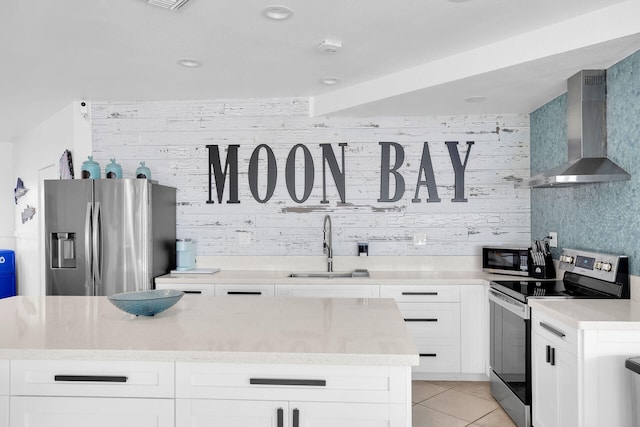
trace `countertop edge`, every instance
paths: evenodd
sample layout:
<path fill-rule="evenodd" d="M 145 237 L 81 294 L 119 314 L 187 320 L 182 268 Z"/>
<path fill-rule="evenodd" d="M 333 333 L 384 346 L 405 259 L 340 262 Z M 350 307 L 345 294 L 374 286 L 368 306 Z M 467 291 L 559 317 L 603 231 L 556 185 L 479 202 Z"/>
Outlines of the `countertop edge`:
<path fill-rule="evenodd" d="M 304 365 L 349 365 L 372 366 L 416 366 L 420 363 L 418 354 L 340 354 L 307 353 L 225 352 L 182 351 L 112 350 L 72 350 L 50 349 L 0 349 L 0 360 L 79 360 L 102 361 L 129 361 L 178 362 L 195 362 L 233 364 L 281 364 Z"/>

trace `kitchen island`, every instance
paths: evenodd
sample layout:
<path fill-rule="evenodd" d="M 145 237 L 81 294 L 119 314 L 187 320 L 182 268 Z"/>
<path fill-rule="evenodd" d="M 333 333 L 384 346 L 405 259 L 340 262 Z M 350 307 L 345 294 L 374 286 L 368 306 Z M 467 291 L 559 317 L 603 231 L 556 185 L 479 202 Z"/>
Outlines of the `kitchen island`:
<path fill-rule="evenodd" d="M 0 301 L 0 427 L 97 425 L 144 426 L 193 426 L 208 423 L 229 426 L 304 426 L 315 422 L 329 426 L 388 426 L 407 427 L 411 425 L 411 366 L 418 364 L 418 355 L 399 310 L 392 299 L 268 298 L 209 297 L 186 295 L 172 308 L 154 317 L 136 317 L 118 310 L 104 297 L 14 297 Z"/>

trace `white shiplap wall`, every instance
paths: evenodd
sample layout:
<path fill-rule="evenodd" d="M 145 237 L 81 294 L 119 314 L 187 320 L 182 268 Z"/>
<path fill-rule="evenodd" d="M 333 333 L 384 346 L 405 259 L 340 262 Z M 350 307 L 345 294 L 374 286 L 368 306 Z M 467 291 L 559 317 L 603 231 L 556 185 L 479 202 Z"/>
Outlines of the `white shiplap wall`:
<path fill-rule="evenodd" d="M 152 169 L 152 179 L 177 188 L 178 237 L 195 239 L 198 255 L 322 255 L 322 219 L 327 212 L 332 218 L 335 255 L 356 255 L 358 241 L 369 241 L 370 255 L 479 255 L 482 244 L 525 243 L 530 240 L 530 190 L 514 188 L 514 180 L 529 178 L 529 119 L 527 115 L 438 116 L 431 117 L 309 118 L 307 98 L 285 98 L 170 102 L 92 102 L 93 155 L 104 169 L 110 158 L 116 158 L 123 168 L 125 178 L 133 177 L 139 162 L 144 161 Z M 208 204 L 208 146 L 218 144 L 224 157 L 229 144 L 239 144 L 239 204 L 219 204 L 213 189 L 214 204 Z M 274 197 L 264 205 L 255 201 L 249 189 L 247 175 L 249 157 L 258 144 L 270 145 L 277 157 L 278 179 Z M 313 155 L 315 167 L 314 189 L 309 199 L 301 204 L 292 201 L 286 189 L 284 169 L 287 155 L 295 144 L 305 144 Z M 394 203 L 376 202 L 380 195 L 380 141 L 398 142 L 405 148 L 405 163 L 401 170 L 406 183 L 406 196 Z M 322 204 L 322 161 L 320 143 L 331 143 L 340 164 L 340 143 L 348 143 L 345 151 L 346 173 L 346 202 L 343 206 L 329 174 L 327 187 L 329 204 Z M 441 203 L 427 203 L 427 187 L 420 189 L 421 204 L 412 204 L 424 141 L 428 141 Z M 454 195 L 454 173 L 445 141 L 459 141 L 460 159 L 464 161 L 468 141 L 474 141 L 465 174 L 465 203 L 451 201 Z M 414 233 L 426 233 L 427 245 L 414 246 Z M 297 182 L 302 183 L 302 174 L 297 171 Z M 265 187 L 261 180 L 261 195 Z"/>

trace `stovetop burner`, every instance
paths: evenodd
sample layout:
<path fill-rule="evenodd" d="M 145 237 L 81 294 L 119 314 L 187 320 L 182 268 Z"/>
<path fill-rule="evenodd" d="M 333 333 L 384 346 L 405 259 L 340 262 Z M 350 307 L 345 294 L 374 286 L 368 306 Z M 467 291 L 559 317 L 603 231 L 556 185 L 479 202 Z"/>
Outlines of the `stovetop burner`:
<path fill-rule="evenodd" d="M 491 282 L 491 287 L 522 302 L 526 302 L 528 298 L 629 298 L 628 257 L 565 249 L 559 259 L 560 270 L 564 270 L 563 280 L 500 280 Z"/>
<path fill-rule="evenodd" d="M 528 298 L 614 298 L 615 296 L 593 290 L 559 280 L 557 281 L 533 281 L 516 280 L 512 281 L 494 281 L 491 283 L 492 287 L 501 291 L 525 303 Z"/>

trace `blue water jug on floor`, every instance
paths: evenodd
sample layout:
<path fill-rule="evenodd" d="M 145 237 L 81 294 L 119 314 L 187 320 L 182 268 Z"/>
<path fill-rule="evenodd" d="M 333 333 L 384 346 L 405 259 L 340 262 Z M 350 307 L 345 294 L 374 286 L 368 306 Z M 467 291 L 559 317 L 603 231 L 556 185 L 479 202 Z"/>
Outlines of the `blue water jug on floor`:
<path fill-rule="evenodd" d="M 0 249 L 0 298 L 4 298 L 16 295 L 15 268 L 15 252 L 11 250 L 6 250 Z"/>

